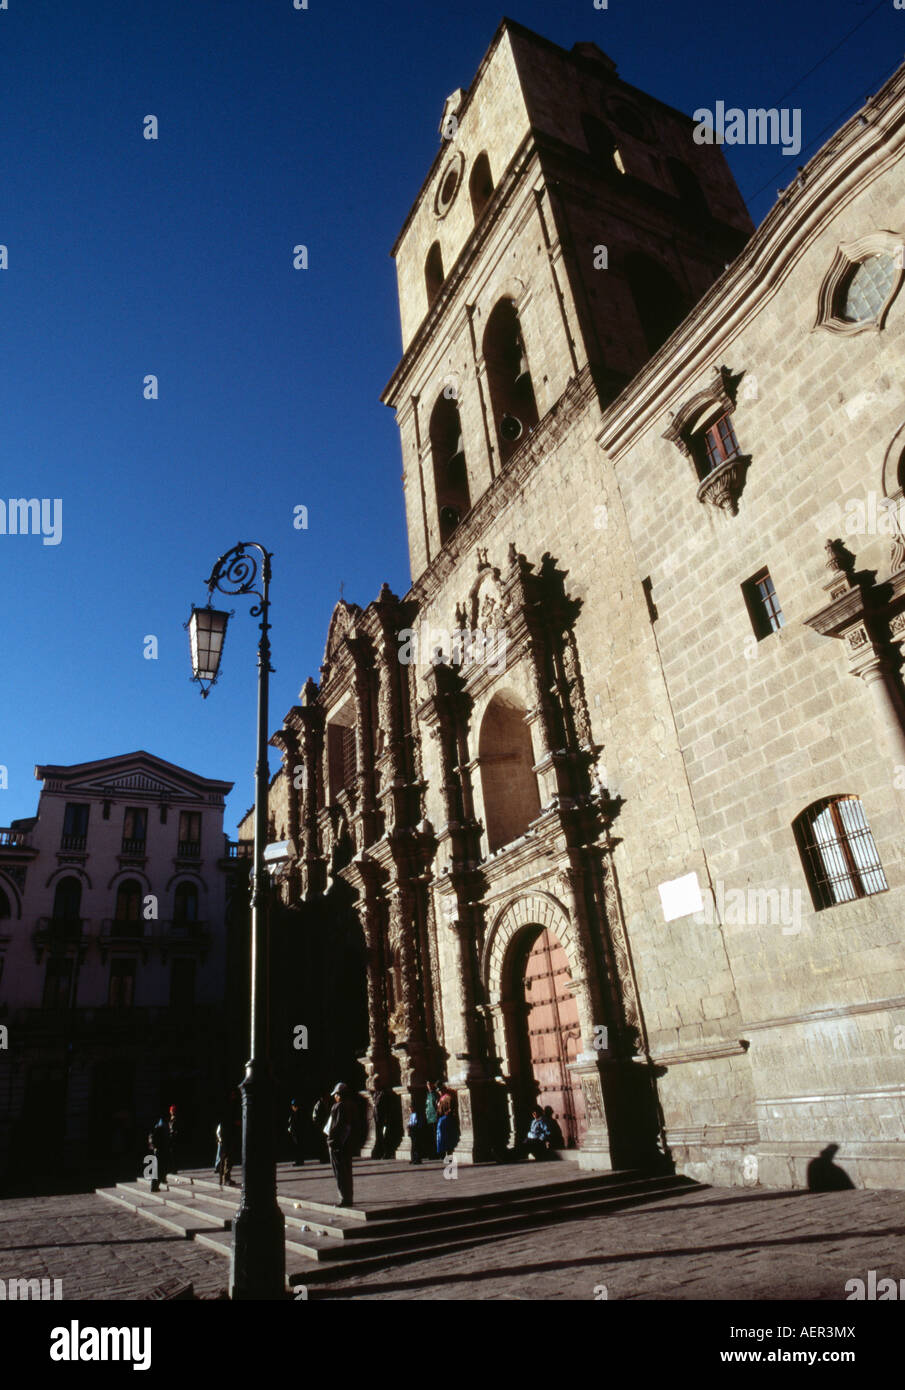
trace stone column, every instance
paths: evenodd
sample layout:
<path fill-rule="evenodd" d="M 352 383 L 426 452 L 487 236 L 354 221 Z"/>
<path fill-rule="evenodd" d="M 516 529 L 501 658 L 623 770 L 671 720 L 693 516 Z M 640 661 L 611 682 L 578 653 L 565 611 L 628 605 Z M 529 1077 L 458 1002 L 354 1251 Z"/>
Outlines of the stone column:
<path fill-rule="evenodd" d="M 302 807 L 299 828 L 300 872 L 302 898 L 309 900 L 323 892 L 326 882 L 326 866 L 321 852 L 318 811 L 321 784 L 321 763 L 324 744 L 324 714 L 318 703 L 318 688 L 310 677 L 300 693 L 301 704 L 292 711 L 293 719 L 299 730 L 298 744 L 303 772 Z"/>

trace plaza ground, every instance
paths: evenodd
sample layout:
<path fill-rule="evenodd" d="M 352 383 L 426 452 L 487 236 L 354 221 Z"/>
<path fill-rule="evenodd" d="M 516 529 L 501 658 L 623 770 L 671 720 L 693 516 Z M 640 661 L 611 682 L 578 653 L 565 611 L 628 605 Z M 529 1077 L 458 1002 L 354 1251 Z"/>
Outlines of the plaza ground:
<path fill-rule="evenodd" d="M 413 1207 L 437 1212 L 434 1233 L 441 1245 L 426 1258 L 401 1258 L 392 1253 L 365 1268 L 309 1287 L 309 1299 L 565 1301 L 602 1300 L 846 1300 L 845 1283 L 874 1269 L 880 1277 L 905 1277 L 905 1192 L 864 1190 L 818 1193 L 688 1187 L 645 1198 L 643 1204 L 586 1216 L 568 1215 L 489 1238 L 444 1253 L 442 1241 L 456 1239 L 456 1202 L 472 1196 L 494 1212 L 506 1212 L 507 1197 L 550 1183 L 551 1191 L 580 1176 L 571 1163 L 459 1169 L 456 1182 L 444 1181 L 439 1163 L 414 1169 L 405 1164 L 364 1160 L 356 1164 L 355 1206 L 377 1218 Z M 91 1192 L 4 1200 L 0 1205 L 0 1278 L 61 1278 L 64 1300 L 146 1300 L 162 1284 L 191 1281 L 196 1297 L 212 1300 L 225 1294 L 229 1267 L 223 1253 Z M 281 1164 L 278 1189 L 286 1214 L 318 1210 L 332 1202 L 333 1186 L 327 1166 L 310 1164 L 300 1171 Z M 190 1190 L 185 1177 L 175 1192 Z"/>

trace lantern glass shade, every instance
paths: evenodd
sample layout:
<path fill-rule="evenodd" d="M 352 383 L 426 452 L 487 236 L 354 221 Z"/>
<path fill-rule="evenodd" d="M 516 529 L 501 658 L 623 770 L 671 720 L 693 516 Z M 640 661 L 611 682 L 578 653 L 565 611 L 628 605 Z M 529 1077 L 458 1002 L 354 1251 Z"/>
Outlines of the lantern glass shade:
<path fill-rule="evenodd" d="M 208 607 L 202 608 L 193 607 L 188 625 L 189 629 L 193 678 L 200 681 L 215 681 L 218 673 L 229 613 Z"/>

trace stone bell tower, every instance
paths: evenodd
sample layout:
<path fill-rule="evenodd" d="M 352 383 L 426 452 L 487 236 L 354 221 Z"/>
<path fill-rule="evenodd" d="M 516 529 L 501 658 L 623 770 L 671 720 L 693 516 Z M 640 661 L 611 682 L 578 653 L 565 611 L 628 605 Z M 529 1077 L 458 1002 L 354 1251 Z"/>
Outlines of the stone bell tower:
<path fill-rule="evenodd" d="M 570 381 L 590 364 L 604 405 L 632 377 L 739 251 L 753 228 L 719 146 L 694 144 L 692 119 L 622 81 L 613 62 L 594 43 L 579 43 L 569 52 L 510 21 L 502 22 L 470 88 L 454 92 L 443 107 L 438 153 L 393 249 L 398 278 L 403 357 L 382 398 L 396 410 L 402 441 L 411 573 L 416 580 L 451 539 L 460 523 L 537 424 L 560 400 Z"/>

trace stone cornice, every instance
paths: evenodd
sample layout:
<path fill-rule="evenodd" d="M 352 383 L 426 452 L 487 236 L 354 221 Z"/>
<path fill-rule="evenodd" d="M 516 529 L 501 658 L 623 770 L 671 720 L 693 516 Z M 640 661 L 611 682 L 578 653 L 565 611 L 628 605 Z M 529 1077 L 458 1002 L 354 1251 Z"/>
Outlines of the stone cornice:
<path fill-rule="evenodd" d="M 748 1043 L 740 1040 L 726 1040 L 711 1044 L 703 1044 L 657 1053 L 651 1053 L 649 1062 L 659 1066 L 673 1066 L 691 1062 L 712 1061 L 745 1054 L 748 1049 Z M 647 1064 L 647 1058 L 638 1057 L 633 1060 Z"/>
<path fill-rule="evenodd" d="M 900 1010 L 905 1009 L 905 995 L 878 1000 L 813 1010 L 751 1022 L 745 1022 L 742 1026 L 745 1032 L 768 1030 L 800 1024 L 808 1024 L 825 1020 L 847 1018 L 862 1014 Z"/>
<path fill-rule="evenodd" d="M 615 462 L 629 450 L 643 431 L 657 422 L 672 401 L 690 394 L 702 372 L 726 357 L 735 339 L 780 289 L 792 267 L 849 201 L 900 158 L 905 144 L 905 64 L 863 109 L 868 124 L 862 126 L 858 112 L 810 159 L 792 187 L 786 191 L 728 270 L 720 277 L 682 323 L 605 412 L 598 441 Z M 814 287 L 815 306 L 819 286 Z"/>

